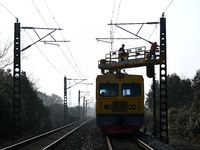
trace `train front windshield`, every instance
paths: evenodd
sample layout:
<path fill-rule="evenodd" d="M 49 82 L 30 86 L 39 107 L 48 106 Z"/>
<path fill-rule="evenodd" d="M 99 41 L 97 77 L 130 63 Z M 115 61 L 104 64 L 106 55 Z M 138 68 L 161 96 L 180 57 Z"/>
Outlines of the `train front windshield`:
<path fill-rule="evenodd" d="M 103 83 L 99 84 L 99 95 L 102 97 L 115 97 L 119 96 L 119 85 L 116 83 Z M 140 97 L 141 95 L 141 85 L 136 83 L 123 83 L 121 86 L 121 95 L 124 97 Z"/>
<path fill-rule="evenodd" d="M 105 96 L 106 97 L 115 97 L 119 95 L 119 88 L 118 84 L 114 83 L 103 83 L 99 85 L 99 95 L 103 97 Z"/>
<path fill-rule="evenodd" d="M 141 85 L 140 84 L 130 83 L 124 83 L 126 84 L 122 84 L 122 96 L 127 97 L 140 97 L 141 95 Z"/>

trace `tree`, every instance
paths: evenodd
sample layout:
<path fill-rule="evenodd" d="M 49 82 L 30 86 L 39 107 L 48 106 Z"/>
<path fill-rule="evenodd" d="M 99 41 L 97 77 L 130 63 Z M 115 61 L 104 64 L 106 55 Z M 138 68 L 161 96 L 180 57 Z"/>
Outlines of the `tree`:
<path fill-rule="evenodd" d="M 0 69 L 0 137 L 7 138 L 9 138 L 11 135 L 12 130 L 10 130 L 12 127 L 12 79 L 11 70 L 8 70 L 6 71 L 2 69 Z"/>
<path fill-rule="evenodd" d="M 153 82 L 151 85 L 151 89 L 149 91 L 146 95 L 147 97 L 145 103 L 146 106 L 152 111 L 153 111 Z M 159 83 L 156 79 L 155 83 L 155 87 L 156 93 L 155 91 L 156 95 L 156 110 L 159 110 L 159 88 L 160 90 L 159 85 Z"/>
<path fill-rule="evenodd" d="M 168 97 L 168 108 L 174 107 L 175 108 L 186 105 L 191 106 L 191 104 L 193 100 L 194 95 L 194 91 L 192 86 L 192 83 L 190 79 L 185 79 L 181 80 L 181 78 L 177 75 L 175 73 L 171 75 L 168 75 L 168 80 L 167 84 L 168 92 L 167 99 Z M 153 85 L 151 85 L 151 88 L 147 94 L 146 102 L 145 103 L 150 109 L 151 111 L 153 104 Z M 159 109 L 159 83 L 157 80 L 155 85 L 156 89 L 156 105 L 158 111 Z M 196 77 L 195 79 L 197 79 L 194 81 L 199 81 L 195 84 L 193 84 L 193 86 L 197 87 L 199 86 L 200 88 L 200 78 Z M 200 71 L 198 75 L 200 76 Z M 199 85 L 197 84 L 198 82 L 199 84 Z"/>
<path fill-rule="evenodd" d="M 181 80 L 179 76 L 174 73 L 175 74 L 169 75 L 168 76 L 168 81 L 167 85 L 168 89 L 168 108 L 174 107 L 177 108 L 180 104 L 182 100 L 180 96 L 181 94 Z"/>
<path fill-rule="evenodd" d="M 51 96 L 48 95 L 44 93 L 38 91 L 38 97 L 42 100 L 44 105 L 47 106 L 49 106 L 53 104 L 63 104 L 63 101 L 61 97 L 55 94 L 51 94 Z"/>
<path fill-rule="evenodd" d="M 53 126 L 53 127 L 57 127 L 63 125 L 64 123 L 64 106 L 60 104 L 55 104 L 55 103 L 49 106 L 51 114 L 51 118 Z"/>
<path fill-rule="evenodd" d="M 21 86 L 22 104 L 22 123 L 24 131 L 29 132 L 30 135 L 30 132 L 37 132 L 43 130 L 44 128 L 51 127 L 50 118 L 50 113 L 49 108 L 44 106 L 41 99 L 37 96 L 37 90 L 34 89 L 34 84 L 29 81 L 27 77 L 25 72 L 22 72 L 21 79 Z"/>
<path fill-rule="evenodd" d="M 62 104 L 63 102 L 62 98 L 59 96 L 55 94 L 52 94 L 51 97 L 53 99 L 53 103 L 56 104 Z"/>
<path fill-rule="evenodd" d="M 10 49 L 12 45 L 12 43 L 10 42 L 6 42 L 6 45 L 5 43 L 3 50 L 1 47 L 0 50 L 0 68 L 2 68 L 2 69 L 12 64 L 12 60 L 11 59 L 12 57 L 8 55 Z"/>
<path fill-rule="evenodd" d="M 181 90 L 183 102 L 182 101 L 181 105 L 187 105 L 191 106 L 191 104 L 194 98 L 194 90 L 192 86 L 192 81 L 189 79 L 183 79 L 181 82 Z"/>
<path fill-rule="evenodd" d="M 199 112 L 200 110 L 200 71 L 199 69 L 196 73 L 196 74 L 193 80 L 192 79 L 193 83 L 194 95 L 194 101 L 192 105 L 192 109 L 193 107 L 194 111 Z"/>
<path fill-rule="evenodd" d="M 192 79 L 193 83 L 193 87 L 195 91 L 195 92 L 200 90 L 200 69 L 198 70 L 197 70 L 196 74 L 193 80 Z"/>

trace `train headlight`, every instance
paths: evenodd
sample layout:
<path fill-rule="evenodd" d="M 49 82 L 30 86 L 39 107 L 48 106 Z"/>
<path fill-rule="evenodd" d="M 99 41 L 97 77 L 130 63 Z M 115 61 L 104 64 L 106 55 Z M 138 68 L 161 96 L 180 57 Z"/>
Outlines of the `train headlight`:
<path fill-rule="evenodd" d="M 132 110 L 136 109 L 136 105 L 129 105 L 129 109 L 133 109 Z"/>
<path fill-rule="evenodd" d="M 112 109 L 112 105 L 104 105 L 104 109 Z"/>

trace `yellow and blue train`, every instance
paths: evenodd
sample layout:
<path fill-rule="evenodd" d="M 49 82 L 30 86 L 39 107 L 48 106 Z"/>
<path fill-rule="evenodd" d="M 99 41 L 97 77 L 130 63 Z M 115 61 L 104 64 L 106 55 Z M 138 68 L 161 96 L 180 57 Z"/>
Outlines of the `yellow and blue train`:
<path fill-rule="evenodd" d="M 117 74 L 108 74 L 98 75 L 96 79 L 96 120 L 97 124 L 103 133 L 109 134 L 116 133 L 131 133 L 129 134 L 135 133 L 139 131 L 144 122 L 144 83 L 143 76 L 139 75 L 135 75 L 121 74 L 120 72 L 120 76 Z"/>

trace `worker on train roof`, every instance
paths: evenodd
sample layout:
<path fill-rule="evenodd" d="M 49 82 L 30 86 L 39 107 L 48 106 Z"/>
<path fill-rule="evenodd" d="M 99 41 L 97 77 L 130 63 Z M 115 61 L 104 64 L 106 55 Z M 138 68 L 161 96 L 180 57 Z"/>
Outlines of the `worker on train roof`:
<path fill-rule="evenodd" d="M 157 48 L 157 42 L 154 42 L 151 46 L 150 51 L 150 56 L 149 54 L 150 59 L 153 55 L 154 59 L 156 59 L 156 55 L 155 52 Z"/>
<path fill-rule="evenodd" d="M 124 51 L 125 44 L 122 44 L 122 46 L 119 50 L 119 56 L 121 59 L 121 61 L 125 61 L 124 60 L 125 49 Z"/>

